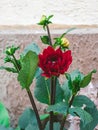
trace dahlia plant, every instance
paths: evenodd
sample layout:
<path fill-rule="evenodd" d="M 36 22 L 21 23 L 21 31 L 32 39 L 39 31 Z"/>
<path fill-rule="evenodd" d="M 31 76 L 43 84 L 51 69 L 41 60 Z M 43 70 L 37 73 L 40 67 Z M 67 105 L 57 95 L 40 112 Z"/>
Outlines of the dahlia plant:
<path fill-rule="evenodd" d="M 72 56 L 71 51 L 69 47 L 69 42 L 67 38 L 65 37 L 68 32 L 74 29 L 75 28 L 72 28 L 68 30 L 59 37 L 55 38 L 52 41 L 49 26 L 50 23 L 53 23 L 49 20 L 54 16 L 52 15 L 48 17 L 44 16 L 43 16 L 38 24 L 43 27 L 43 28 L 47 33 L 47 35 L 43 36 L 41 36 L 41 40 L 43 44 L 46 44 L 46 48 L 41 53 L 39 47 L 35 43 L 28 45 L 20 55 L 20 59 L 16 59 L 15 52 L 20 48 L 13 45 L 5 49 L 5 60 L 4 58 L 5 63 L 10 62 L 13 66 L 11 67 L 1 66 L 1 69 L 4 69 L 10 72 L 16 73 L 17 77 L 22 89 L 26 89 L 26 91 L 30 100 L 32 107 L 33 108 L 27 108 L 22 114 L 19 118 L 18 125 L 18 127 L 14 130 L 64 130 L 68 129 L 65 126 L 67 117 L 70 115 L 73 116 L 78 116 L 80 119 L 80 129 L 83 130 L 93 130 L 97 124 L 98 122 L 98 111 L 96 108 L 95 104 L 87 97 L 83 95 L 79 95 L 80 88 L 84 88 L 90 83 L 92 75 L 97 70 L 93 70 L 86 75 L 85 75 L 78 70 L 77 69 L 72 72 L 68 73 L 69 68 L 72 63 Z M 1 102 L 0 107 L 0 130 L 13 130 L 14 128 L 10 128 L 10 123 L 8 113 L 3 104 Z M 34 97 L 41 103 L 46 104 L 47 106 L 44 114 L 40 115 L 37 109 L 36 102 L 34 101 Z M 34 79 L 36 80 L 34 94 L 32 91 L 30 87 Z M 65 80 L 63 84 L 61 84 L 59 79 L 61 74 L 62 75 L 63 75 Z"/>

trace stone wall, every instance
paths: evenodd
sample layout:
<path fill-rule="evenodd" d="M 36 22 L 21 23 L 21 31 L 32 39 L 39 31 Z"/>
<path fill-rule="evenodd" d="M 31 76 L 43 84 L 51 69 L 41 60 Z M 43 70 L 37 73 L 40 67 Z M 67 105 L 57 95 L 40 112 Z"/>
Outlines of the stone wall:
<path fill-rule="evenodd" d="M 85 28 L 87 29 L 80 28 L 82 29 L 77 29 L 73 31 L 66 36 L 69 39 L 70 43 L 70 48 L 72 49 L 73 61 L 73 62 L 69 70 L 69 71 L 73 70 L 77 68 L 85 74 L 94 69 L 96 69 L 98 70 L 98 29 L 96 28 Z M 21 89 L 19 84 L 16 79 L 17 79 L 17 75 L 10 73 L 7 72 L 3 70 L 1 71 L 0 72 L 0 100 L 3 101 L 11 114 L 12 119 L 12 123 L 16 118 L 18 119 L 19 114 L 23 111 L 24 107 L 30 106 L 30 104 L 26 91 Z M 0 66 L 3 65 L 4 65 L 3 58 L 4 58 L 4 54 L 3 52 L 6 46 L 14 44 L 20 46 L 20 50 L 15 54 L 18 58 L 20 51 L 21 53 L 25 46 L 33 42 L 37 43 L 39 46 L 41 50 L 46 46 L 44 44 L 43 46 L 40 40 L 40 35 L 44 34 L 46 32 L 42 32 L 39 28 L 39 30 L 35 30 L 23 28 L 21 29 L 13 29 L 7 30 L 5 29 L 0 31 Z M 67 29 L 65 28 L 62 29 L 53 29 L 51 30 L 52 36 L 52 38 L 59 36 Z M 98 72 L 97 73 L 93 75 L 92 82 L 94 84 L 95 88 L 98 88 Z M 39 111 L 41 111 L 41 107 L 40 103 L 37 103 Z M 32 86 L 32 90 L 34 87 L 34 83 Z"/>

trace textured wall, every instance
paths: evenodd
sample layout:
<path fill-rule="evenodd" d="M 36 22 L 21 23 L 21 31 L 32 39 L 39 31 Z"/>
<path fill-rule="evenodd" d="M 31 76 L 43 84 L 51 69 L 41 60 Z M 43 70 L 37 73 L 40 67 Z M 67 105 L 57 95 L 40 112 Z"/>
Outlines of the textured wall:
<path fill-rule="evenodd" d="M 73 33 L 68 35 L 67 36 L 69 40 L 71 45 L 70 46 L 72 50 L 73 58 L 73 62 L 71 67 L 70 70 L 72 70 L 76 68 L 79 68 L 82 72 L 87 73 L 91 70 L 95 68 L 96 69 L 98 69 L 98 36 L 97 29 L 84 29 L 86 30 L 81 29 L 77 29 L 77 31 L 73 31 Z M 0 36 L 0 66 L 4 64 L 3 61 L 4 54 L 3 52 L 5 48 L 5 46 L 12 45 L 12 44 L 19 45 L 21 49 L 20 48 L 20 52 L 22 51 L 25 46 L 33 41 L 37 43 L 41 48 L 41 49 L 45 47 L 45 46 L 41 44 L 40 39 L 41 32 L 26 30 L 13 30 L 12 32 L 10 31 L 4 30 L 6 31 L 1 31 Z M 0 98 L 2 98 L 6 96 L 6 94 L 8 86 L 11 86 L 12 81 L 16 78 L 13 74 L 4 71 L 0 71 L 0 90 L 2 93 L 1 95 L 0 93 Z M 50 33 L 54 34 L 51 36 L 55 37 L 62 34 L 59 34 L 63 32 L 66 30 L 55 30 Z M 94 75 L 93 80 L 95 85 L 97 86 L 98 80 L 98 72 L 95 74 Z M 93 34 L 90 33 L 93 32 Z M 19 52 L 18 53 L 19 55 Z"/>
<path fill-rule="evenodd" d="M 69 24 L 67 25 L 76 24 L 85 24 L 87 25 L 98 24 L 98 0 L 62 0 L 0 0 L 0 25 L 10 25 L 17 24 L 26 25 L 33 24 L 38 22 L 42 14 L 48 14 L 46 15 L 54 14 L 54 22 L 56 23 Z"/>
<path fill-rule="evenodd" d="M 98 29 L 90 28 L 86 28 L 88 29 L 77 29 L 76 31 L 72 31 L 70 34 L 66 35 L 70 42 L 70 48 L 72 49 L 73 61 L 73 62 L 70 68 L 70 71 L 75 69 L 78 68 L 79 68 L 79 70 L 85 73 L 87 73 L 93 69 L 95 69 L 94 68 L 98 70 Z M 25 90 L 22 90 L 18 82 L 17 81 L 17 75 L 10 73 L 7 72 L 3 70 L 4 71 L 0 71 L 0 100 L 4 102 L 9 111 L 11 117 L 11 121 L 12 125 L 13 125 L 17 124 L 17 120 L 16 120 L 20 114 L 24 109 L 24 107 L 30 106 L 30 103 Z M 22 51 L 26 45 L 33 42 L 33 41 L 37 43 L 40 46 L 41 50 L 45 47 L 45 46 L 41 44 L 40 40 L 40 36 L 43 32 L 36 30 L 23 29 L 19 30 L 18 29 L 16 30 L 1 30 L 0 33 L 0 66 L 5 64 L 3 62 L 4 55 L 3 50 L 4 52 L 5 46 L 6 46 L 14 44 L 20 46 L 20 50 L 18 51 L 16 55 L 19 56 L 19 53 L 22 52 Z M 92 91 L 93 95 L 97 94 L 98 80 L 98 72 L 95 74 L 94 75 L 92 80 L 95 88 Z M 62 30 L 53 30 L 50 32 L 54 35 L 51 36 L 55 37 L 60 36 L 65 30 L 66 29 Z M 41 103 L 37 102 L 38 109 L 41 113 L 43 109 L 43 107 L 39 104 Z M 31 91 L 32 89 L 33 91 L 34 85 L 33 83 Z M 86 93 L 83 92 L 85 95 L 88 91 L 88 90 L 85 90 Z M 91 90 L 89 90 L 90 94 L 91 92 Z M 97 98 L 98 98 L 97 96 L 96 100 L 97 102 Z M 95 100 L 95 95 L 94 98 Z"/>

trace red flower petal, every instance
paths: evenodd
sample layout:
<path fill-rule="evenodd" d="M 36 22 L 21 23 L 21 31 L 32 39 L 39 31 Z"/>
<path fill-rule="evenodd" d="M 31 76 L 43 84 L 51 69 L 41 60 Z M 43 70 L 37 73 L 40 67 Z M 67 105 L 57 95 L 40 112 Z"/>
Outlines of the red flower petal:
<path fill-rule="evenodd" d="M 60 48 L 56 50 L 50 46 L 48 48 L 44 49 L 43 54 L 39 54 L 39 64 L 38 64 L 41 69 L 43 70 L 43 74 L 41 75 L 48 77 L 48 78 L 52 76 L 59 76 L 60 74 L 64 74 L 66 70 L 67 71 L 68 70 L 70 63 L 71 65 L 72 59 L 71 52 L 70 50 L 65 52 L 62 52 Z"/>

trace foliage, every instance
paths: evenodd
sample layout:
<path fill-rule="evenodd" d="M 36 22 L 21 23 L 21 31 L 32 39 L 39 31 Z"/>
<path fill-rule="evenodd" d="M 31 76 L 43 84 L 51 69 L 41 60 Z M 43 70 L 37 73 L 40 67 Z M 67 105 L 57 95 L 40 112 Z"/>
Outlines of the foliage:
<path fill-rule="evenodd" d="M 83 128 L 84 127 L 89 123 L 92 121 L 92 116 L 87 112 L 81 108 L 77 107 L 73 108 L 71 108 L 69 109 L 69 113 L 74 116 L 79 116 L 83 124 Z"/>
<path fill-rule="evenodd" d="M 5 56 L 4 60 L 5 64 L 9 63 L 13 66 L 1 66 L 0 69 L 3 70 L 17 74 L 17 79 L 19 82 L 22 89 L 26 89 L 26 91 L 30 100 L 33 109 L 29 108 L 26 108 L 20 116 L 18 122 L 17 127 L 15 128 L 11 128 L 10 125 L 10 121 L 9 117 L 8 112 L 2 103 L 0 103 L 0 130 L 55 130 L 63 130 L 67 129 L 64 126 L 66 120 L 68 115 L 77 116 L 79 117 L 81 122 L 80 125 L 80 129 L 83 130 L 93 130 L 97 124 L 98 122 L 98 111 L 93 101 L 92 101 L 87 97 L 83 95 L 78 94 L 80 90 L 84 88 L 91 82 L 92 76 L 96 71 L 97 70 L 92 70 L 92 71 L 85 75 L 78 70 L 77 69 L 69 73 L 67 71 L 72 61 L 72 55 L 70 48 L 70 44 L 67 38 L 66 39 L 66 34 L 76 28 L 73 28 L 69 29 L 59 37 L 57 37 L 52 40 L 49 28 L 49 24 L 53 23 L 50 21 L 53 16 L 53 15 L 48 16 L 43 15 L 39 23 L 38 24 L 42 26 L 45 31 L 47 31 L 47 35 L 41 36 L 40 37 L 43 44 L 47 46 L 48 44 L 48 47 L 44 49 L 42 53 L 40 53 L 40 50 L 37 44 L 35 43 L 30 44 L 26 46 L 22 53 L 21 53 L 19 58 L 16 58 L 16 51 L 20 48 L 13 45 L 5 49 Z M 34 97 L 38 100 L 38 102 L 46 104 L 45 114 L 44 112 L 41 116 L 38 112 Z M 32 85 L 34 78 L 35 80 L 35 86 L 34 93 L 33 95 L 30 86 Z M 59 78 L 62 73 L 65 77 L 64 78 L 64 83 L 60 84 L 59 80 L 61 80 Z"/>
<path fill-rule="evenodd" d="M 11 126 L 10 125 L 10 121 L 9 117 L 8 112 L 4 105 L 0 102 L 0 125 L 7 127 Z"/>
<path fill-rule="evenodd" d="M 21 59 L 22 68 L 19 73 L 18 77 L 18 81 L 19 81 L 23 89 L 24 88 L 28 89 L 29 88 L 31 84 L 33 79 L 36 72 L 38 61 L 38 57 L 36 53 L 31 51 L 28 51 L 30 52 L 26 52 L 28 53 L 24 56 L 22 60 Z"/>
<path fill-rule="evenodd" d="M 88 105 L 85 109 L 85 111 L 86 111 L 92 116 L 93 120 L 84 127 L 83 128 L 83 123 L 81 122 L 80 126 L 80 130 L 94 130 L 95 126 L 98 125 L 98 111 L 96 107 L 95 108 L 95 104 L 93 108 L 89 108 Z"/>
<path fill-rule="evenodd" d="M 42 103 L 48 104 L 49 106 L 50 102 L 50 79 L 45 79 L 44 77 L 40 76 L 36 79 L 36 85 L 34 93 L 37 100 L 41 102 Z M 56 102 L 55 100 L 56 103 L 62 101 L 63 99 L 64 92 L 63 91 L 60 86 L 58 79 L 56 84 L 57 84 L 56 88 L 57 86 L 56 91 Z"/>
<path fill-rule="evenodd" d="M 21 129 L 27 129 L 28 130 L 28 128 L 37 129 L 38 129 L 38 127 L 36 119 L 35 114 L 33 110 L 29 108 L 27 108 L 27 110 L 26 108 L 22 114 L 19 119 L 18 124 Z"/>

